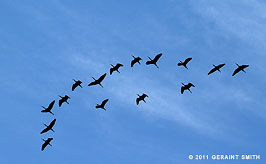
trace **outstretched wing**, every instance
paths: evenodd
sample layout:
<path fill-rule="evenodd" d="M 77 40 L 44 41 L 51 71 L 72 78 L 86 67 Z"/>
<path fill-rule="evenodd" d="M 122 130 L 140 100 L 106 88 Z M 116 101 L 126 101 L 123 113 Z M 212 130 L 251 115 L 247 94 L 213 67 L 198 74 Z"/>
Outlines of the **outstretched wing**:
<path fill-rule="evenodd" d="M 184 62 L 185 66 L 191 59 L 192 61 L 192 58 L 187 58 Z"/>
<path fill-rule="evenodd" d="M 162 55 L 162 53 L 161 53 L 157 55 L 156 55 L 154 59 L 155 64 L 156 63 Z"/>
<path fill-rule="evenodd" d="M 103 81 L 106 76 L 106 73 L 102 75 L 98 80 L 100 83 Z"/>
<path fill-rule="evenodd" d="M 136 100 L 136 104 L 139 105 L 140 99 L 141 98 L 137 98 Z"/>
<path fill-rule="evenodd" d="M 102 102 L 102 106 L 106 106 L 105 105 L 108 101 L 110 99 L 106 99 Z"/>
<path fill-rule="evenodd" d="M 49 130 L 46 126 L 46 128 L 42 130 L 40 134 L 42 134 L 48 131 Z"/>
<path fill-rule="evenodd" d="M 42 144 L 42 150 L 41 148 L 42 152 L 48 144 L 48 142 L 44 142 L 43 146 Z"/>
<path fill-rule="evenodd" d="M 238 73 L 238 72 L 242 69 L 239 68 L 235 69 L 235 70 L 232 75 L 233 76 Z"/>
<path fill-rule="evenodd" d="M 183 94 L 185 89 L 185 87 L 183 85 L 181 88 L 181 94 Z"/>
<path fill-rule="evenodd" d="M 195 87 L 192 83 L 188 83 L 188 86 L 191 87 Z"/>
<path fill-rule="evenodd" d="M 64 101 L 61 99 L 59 101 L 59 107 L 61 107 L 61 106 Z"/>
<path fill-rule="evenodd" d="M 216 68 L 214 68 L 210 70 L 208 74 L 209 75 L 216 71 Z"/>
<path fill-rule="evenodd" d="M 110 68 L 110 75 L 112 75 L 112 74 L 115 69 L 116 68 L 111 67 L 113 68 Z"/>
<path fill-rule="evenodd" d="M 118 67 L 123 67 L 123 64 L 118 63 L 116 66 L 116 67 L 120 68 Z"/>
<path fill-rule="evenodd" d="M 90 83 L 89 82 L 88 86 L 97 85 L 97 82 L 95 81 Z"/>
<path fill-rule="evenodd" d="M 221 68 L 226 65 L 224 64 L 219 64 L 217 67 L 220 69 Z"/>
<path fill-rule="evenodd" d="M 49 127 L 51 127 L 51 128 L 55 125 L 56 119 L 55 119 L 50 123 Z"/>
<path fill-rule="evenodd" d="M 76 90 L 75 89 L 78 85 L 78 83 L 76 81 L 72 86 L 72 91 Z"/>
<path fill-rule="evenodd" d="M 131 61 L 131 67 L 135 66 L 134 65 L 137 61 L 138 60 L 134 59 Z"/>
<path fill-rule="evenodd" d="M 51 110 L 53 107 L 55 103 L 55 100 L 53 100 L 49 105 L 47 109 Z"/>

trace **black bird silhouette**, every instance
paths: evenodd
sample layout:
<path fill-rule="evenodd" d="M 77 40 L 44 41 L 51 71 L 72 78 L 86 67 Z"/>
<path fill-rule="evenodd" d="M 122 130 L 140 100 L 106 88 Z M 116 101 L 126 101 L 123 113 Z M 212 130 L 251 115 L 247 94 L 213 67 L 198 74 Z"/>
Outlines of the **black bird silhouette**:
<path fill-rule="evenodd" d="M 214 68 L 209 71 L 208 75 L 209 75 L 215 72 L 216 71 L 222 72 L 219 70 L 226 64 L 220 64 L 217 66 L 216 67 L 213 63 Z"/>
<path fill-rule="evenodd" d="M 79 80 L 75 81 L 77 80 L 73 79 L 74 83 L 75 82 L 72 86 L 72 91 L 74 91 L 77 86 L 81 87 L 82 88 L 81 84 L 83 83 Z"/>
<path fill-rule="evenodd" d="M 47 127 L 46 128 L 42 130 L 40 134 L 42 134 L 48 132 L 50 130 L 54 132 L 54 130 L 52 129 L 55 124 L 56 120 L 55 118 L 49 125 L 43 124 Z"/>
<path fill-rule="evenodd" d="M 146 104 L 145 98 L 149 96 L 144 93 L 142 95 L 136 94 L 139 96 L 136 100 L 136 103 L 138 106 L 140 101 L 144 101 Z"/>
<path fill-rule="evenodd" d="M 100 108 L 106 110 L 105 107 L 105 106 L 109 99 L 105 99 L 105 101 L 104 99 L 100 105 L 98 104 L 96 104 L 96 108 Z"/>
<path fill-rule="evenodd" d="M 248 65 L 243 65 L 239 66 L 238 64 L 235 64 L 239 67 L 236 69 L 235 70 L 232 75 L 233 76 L 239 72 L 242 71 L 246 73 L 244 70 L 246 68 L 250 66 Z"/>
<path fill-rule="evenodd" d="M 186 58 L 184 62 L 183 62 L 179 60 L 179 63 L 176 65 L 180 66 L 184 66 L 187 70 L 188 69 L 187 64 L 193 59 L 191 58 L 187 58 L 187 60 Z"/>
<path fill-rule="evenodd" d="M 123 67 L 123 65 L 119 63 L 115 65 L 115 66 L 111 64 L 110 73 L 111 76 L 113 72 L 116 71 L 119 73 L 120 73 L 118 69 L 121 67 Z"/>
<path fill-rule="evenodd" d="M 71 98 L 70 97 L 66 95 L 63 97 L 59 95 L 59 96 L 61 99 L 59 101 L 59 107 L 61 107 L 62 103 L 67 102 L 65 103 L 69 104 L 67 100 Z"/>
<path fill-rule="evenodd" d="M 40 112 L 46 113 L 47 112 L 52 114 L 53 115 L 54 115 L 51 111 L 54 105 L 55 101 L 54 99 L 49 105 L 46 109 L 44 106 L 41 107 L 45 109 Z"/>
<path fill-rule="evenodd" d="M 131 62 L 131 67 L 133 67 L 135 63 L 139 63 L 140 65 L 140 60 L 143 60 L 139 57 L 131 56 L 134 58 Z"/>
<path fill-rule="evenodd" d="M 97 85 L 97 84 L 101 86 L 103 89 L 103 87 L 101 83 L 104 79 L 106 77 L 106 73 L 104 74 L 100 77 L 98 78 L 100 79 L 94 79 L 96 78 L 92 77 L 94 80 L 94 82 L 89 83 L 88 86 Z"/>
<path fill-rule="evenodd" d="M 42 146 L 41 150 L 43 151 L 46 147 L 47 145 L 52 146 L 50 143 L 53 139 L 54 138 L 48 138 L 47 140 L 41 139 L 45 142 L 42 144 Z"/>
<path fill-rule="evenodd" d="M 190 87 L 195 87 L 192 83 L 188 83 L 186 86 L 183 82 L 182 84 L 183 86 L 181 88 L 181 94 L 183 94 L 185 90 L 186 90 L 190 91 L 191 94 L 192 92 L 191 93 Z"/>
<path fill-rule="evenodd" d="M 160 67 L 157 66 L 157 62 L 162 55 L 162 53 L 158 54 L 157 54 L 154 59 L 151 59 L 148 55 L 148 57 L 150 60 L 151 61 L 147 61 L 146 64 L 147 65 L 153 64 L 158 68 Z"/>

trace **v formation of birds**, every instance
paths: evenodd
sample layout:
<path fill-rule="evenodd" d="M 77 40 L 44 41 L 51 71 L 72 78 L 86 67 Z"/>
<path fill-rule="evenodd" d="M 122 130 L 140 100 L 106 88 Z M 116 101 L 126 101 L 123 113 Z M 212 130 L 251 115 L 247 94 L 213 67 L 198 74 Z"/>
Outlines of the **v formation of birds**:
<path fill-rule="evenodd" d="M 87 85 L 90 86 L 98 85 L 103 88 L 102 82 L 105 78 L 107 74 L 107 73 L 102 74 L 97 80 L 93 77 L 92 77 L 94 81 L 91 82 Z M 158 60 L 162 57 L 162 53 L 158 53 L 153 59 L 149 57 L 148 56 L 149 60 L 146 63 L 146 65 L 153 65 L 158 68 L 160 67 L 157 64 Z M 41 134 L 45 133 L 49 131 L 55 132 L 53 128 L 56 122 L 56 118 L 49 123 L 49 125 L 44 124 L 45 128 L 39 133 Z M 53 115 L 55 114 L 52 111 L 53 108 L 55 103 L 55 99 L 46 107 L 42 106 L 43 110 L 40 112 L 45 113 L 49 113 Z M 191 87 L 195 87 L 195 85 L 189 82 L 188 84 L 180 83 L 182 84 L 181 89 L 181 94 L 183 94 L 185 90 L 189 91 L 192 94 Z M 217 71 L 221 73 L 221 69 L 226 65 L 224 64 L 220 64 L 218 65 L 213 65 L 213 68 L 208 72 L 208 76 L 209 75 Z M 233 76 L 234 76 L 241 71 L 246 73 L 244 69 L 248 67 L 250 65 L 240 65 L 236 64 L 237 66 L 232 75 Z M 119 68 L 124 66 L 122 65 L 124 64 L 117 63 L 119 64 L 113 65 L 111 63 L 110 74 L 111 75 L 115 72 L 116 72 L 120 73 Z M 68 100 L 71 98 L 68 95 L 62 96 L 59 95 L 60 98 L 58 102 L 59 107 L 61 107 L 63 103 L 69 104 Z M 137 106 L 142 100 L 145 104 L 146 102 L 145 98 L 150 97 L 146 94 L 144 93 L 141 95 L 137 94 L 136 102 Z M 41 150 L 43 151 L 48 145 L 52 147 L 51 142 L 54 138 L 49 138 L 45 139 L 41 139 L 45 142 L 42 145 Z M 188 69 L 188 64 L 192 59 L 193 58 L 188 58 L 183 61 L 178 60 L 180 61 L 177 65 L 178 66 L 182 66 L 187 69 Z M 109 100 L 110 99 L 106 99 L 101 102 L 101 103 L 96 105 L 95 108 L 97 109 L 101 109 L 106 110 L 105 106 Z M 81 84 L 82 84 L 82 81 L 73 79 L 74 83 L 72 86 L 72 91 L 73 91 L 78 87 L 83 88 Z M 133 59 L 131 62 L 131 67 L 133 67 L 136 63 L 141 64 L 141 62 L 142 58 L 133 56 L 132 55 Z"/>

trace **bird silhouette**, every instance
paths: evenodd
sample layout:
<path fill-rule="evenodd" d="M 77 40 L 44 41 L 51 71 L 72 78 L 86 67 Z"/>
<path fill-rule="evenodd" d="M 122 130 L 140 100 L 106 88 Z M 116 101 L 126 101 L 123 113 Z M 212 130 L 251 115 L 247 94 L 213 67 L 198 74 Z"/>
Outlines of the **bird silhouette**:
<path fill-rule="evenodd" d="M 226 64 L 220 64 L 216 66 L 213 64 L 214 68 L 209 71 L 208 75 L 209 75 L 215 72 L 216 71 L 222 72 L 219 70 Z"/>
<path fill-rule="evenodd" d="M 239 66 L 238 64 L 235 64 L 239 67 L 236 69 L 235 70 L 232 75 L 233 76 L 239 72 L 242 71 L 246 73 L 244 69 L 250 66 L 248 65 L 243 65 Z"/>
<path fill-rule="evenodd" d="M 140 60 L 143 60 L 139 57 L 132 56 L 133 58 L 133 60 L 131 62 L 131 67 L 133 67 L 135 63 L 139 63 L 140 65 Z"/>
<path fill-rule="evenodd" d="M 52 129 L 55 124 L 56 120 L 55 118 L 49 125 L 43 124 L 47 127 L 46 128 L 42 130 L 40 134 L 42 134 L 48 132 L 50 130 L 54 132 L 54 130 Z"/>
<path fill-rule="evenodd" d="M 96 79 L 93 77 L 91 77 L 95 80 L 87 85 L 90 86 L 97 85 L 97 84 L 101 86 L 103 88 L 102 84 L 101 83 L 104 79 L 106 77 L 106 73 L 104 74 L 103 75 L 98 78 L 100 79 Z"/>
<path fill-rule="evenodd" d="M 186 58 L 184 62 L 183 62 L 179 60 L 179 63 L 176 65 L 180 66 L 184 66 L 187 70 L 188 69 L 187 64 L 193 59 L 191 58 L 187 58 L 187 60 Z"/>
<path fill-rule="evenodd" d="M 46 147 L 47 145 L 52 146 L 50 143 L 53 139 L 54 138 L 48 138 L 47 140 L 41 139 L 45 142 L 42 144 L 42 146 L 41 150 L 43 151 Z"/>
<path fill-rule="evenodd" d="M 123 65 L 119 63 L 115 65 L 115 66 L 111 64 L 110 73 L 111 76 L 113 72 L 116 71 L 119 73 L 120 73 L 118 69 L 121 67 L 123 67 Z"/>
<path fill-rule="evenodd" d="M 70 97 L 66 95 L 63 97 L 59 95 L 59 96 L 61 99 L 59 101 L 59 107 L 61 107 L 62 103 L 67 102 L 65 103 L 69 104 L 67 100 L 71 98 Z"/>
<path fill-rule="evenodd" d="M 151 61 L 147 61 L 146 64 L 147 65 L 153 64 L 158 68 L 160 67 L 157 66 L 157 62 L 162 55 L 162 53 L 158 54 L 157 54 L 154 59 L 151 59 L 148 55 L 148 57 L 150 60 Z"/>
<path fill-rule="evenodd" d="M 144 93 L 142 95 L 136 94 L 140 97 L 136 98 L 136 103 L 138 106 L 140 101 L 144 101 L 146 104 L 145 98 L 149 96 L 148 95 Z"/>
<path fill-rule="evenodd" d="M 96 108 L 100 108 L 106 110 L 105 107 L 105 106 L 109 99 L 105 99 L 105 101 L 104 99 L 100 105 L 98 104 L 96 104 Z"/>
<path fill-rule="evenodd" d="M 55 100 L 53 100 L 49 105 L 47 108 L 43 106 L 41 107 L 45 109 L 40 112 L 46 113 L 47 113 L 47 112 L 52 114 L 53 115 L 54 115 L 51 111 L 55 103 Z"/>
<path fill-rule="evenodd" d="M 185 90 L 186 90 L 190 91 L 191 94 L 192 92 L 191 93 L 190 87 L 196 87 L 191 83 L 189 83 L 186 85 L 182 83 L 183 86 L 181 88 L 181 94 L 183 94 Z"/>
<path fill-rule="evenodd" d="M 75 82 L 72 86 L 72 90 L 73 92 L 78 85 L 80 88 L 82 88 L 81 84 L 83 83 L 79 80 L 75 81 L 77 80 L 73 79 L 74 83 Z"/>

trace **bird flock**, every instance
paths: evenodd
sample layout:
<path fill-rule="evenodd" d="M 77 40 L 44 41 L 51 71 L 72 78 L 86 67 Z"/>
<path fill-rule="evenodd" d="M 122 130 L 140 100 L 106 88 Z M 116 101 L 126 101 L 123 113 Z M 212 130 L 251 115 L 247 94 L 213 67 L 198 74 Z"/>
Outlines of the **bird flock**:
<path fill-rule="evenodd" d="M 93 81 L 88 84 L 88 86 L 93 86 L 98 85 L 103 88 L 103 85 L 101 84 L 106 77 L 107 73 L 102 74 L 97 80 L 96 78 L 92 77 Z M 146 65 L 153 65 L 158 68 L 160 67 L 157 64 L 158 60 L 162 57 L 162 53 L 158 53 L 153 59 L 148 56 L 149 60 L 146 63 Z M 56 119 L 53 119 L 49 124 L 49 125 L 44 124 L 45 128 L 39 133 L 42 134 L 47 132 L 50 131 L 54 132 L 53 128 L 56 122 Z M 42 113 L 49 113 L 54 116 L 54 114 L 52 110 L 56 101 L 54 99 L 47 107 L 41 106 L 45 110 L 41 110 Z M 213 68 L 208 72 L 208 76 L 217 71 L 221 73 L 221 68 L 225 66 L 225 64 L 221 64 L 217 65 L 217 66 L 213 64 Z M 192 93 L 190 89 L 191 87 L 195 87 L 195 85 L 189 82 L 188 84 L 180 83 L 182 84 L 181 89 L 181 94 L 183 94 L 185 90 L 187 90 L 191 93 Z M 233 76 L 234 76 L 241 71 L 246 73 L 244 69 L 250 66 L 248 65 L 240 65 L 236 64 L 237 66 L 232 75 Z M 63 103 L 69 104 L 68 100 L 71 98 L 68 95 L 62 96 L 59 95 L 60 98 L 58 102 L 59 107 L 61 107 Z M 119 68 L 124 66 L 123 65 L 119 63 L 115 65 L 115 66 L 111 64 L 110 73 L 111 76 L 115 71 L 119 73 L 120 73 Z M 51 137 L 52 138 L 42 139 L 44 142 L 42 145 L 41 150 L 43 151 L 48 145 L 52 147 L 51 142 L 54 139 Z M 139 105 L 140 101 L 146 102 L 145 98 L 150 96 L 144 93 L 141 95 L 137 94 L 138 97 L 136 99 L 136 104 Z M 188 69 L 187 63 L 188 64 L 192 59 L 193 58 L 188 58 L 183 61 L 183 62 L 179 60 L 179 62 L 176 66 L 182 66 L 187 69 Z M 97 109 L 101 109 L 106 110 L 105 106 L 109 100 L 110 99 L 106 99 L 101 102 L 101 104 L 96 104 L 95 108 Z M 73 91 L 78 87 L 83 88 L 81 84 L 82 84 L 82 81 L 73 79 L 74 83 L 72 86 L 72 91 Z M 133 59 L 131 62 L 131 67 L 133 67 L 136 63 L 141 64 L 142 57 L 137 57 L 133 56 L 132 55 Z"/>

